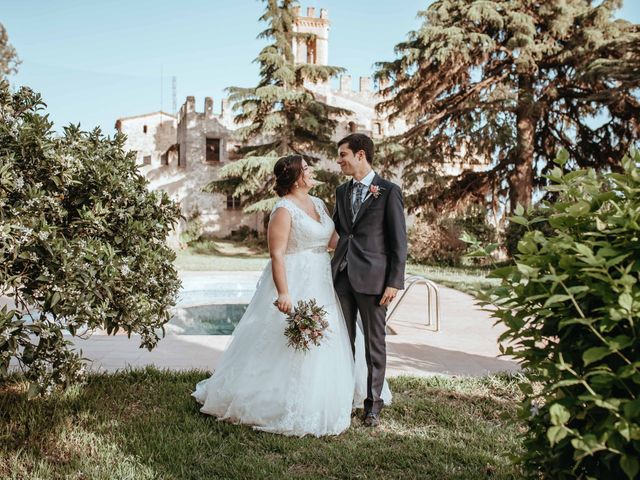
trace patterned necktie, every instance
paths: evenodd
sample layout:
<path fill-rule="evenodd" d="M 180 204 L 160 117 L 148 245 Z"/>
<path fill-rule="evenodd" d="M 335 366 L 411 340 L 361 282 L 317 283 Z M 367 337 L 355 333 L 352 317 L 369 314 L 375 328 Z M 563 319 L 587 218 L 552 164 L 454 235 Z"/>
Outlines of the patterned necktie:
<path fill-rule="evenodd" d="M 355 187 L 352 194 L 355 198 L 352 198 L 352 217 L 354 220 L 363 202 L 362 199 L 362 193 L 365 188 L 365 185 L 359 182 L 356 182 Z"/>

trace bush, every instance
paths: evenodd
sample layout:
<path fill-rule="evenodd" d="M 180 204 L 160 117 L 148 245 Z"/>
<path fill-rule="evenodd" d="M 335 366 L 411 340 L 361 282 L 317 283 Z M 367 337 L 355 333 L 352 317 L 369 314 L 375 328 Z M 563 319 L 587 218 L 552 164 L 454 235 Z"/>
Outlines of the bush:
<path fill-rule="evenodd" d="M 462 233 L 466 232 L 483 243 L 493 242 L 495 238 L 495 228 L 486 221 L 486 212 L 481 209 L 472 207 L 467 211 L 458 217 L 436 219 L 432 218 L 419 218 L 409 232 L 409 254 L 411 259 L 418 263 L 445 266 L 459 266 L 462 262 L 467 246 L 460 238 Z"/>
<path fill-rule="evenodd" d="M 197 206 L 190 212 L 190 213 L 186 221 L 186 227 L 184 231 L 181 236 L 181 241 L 188 243 L 200 240 L 203 234 L 204 230 L 204 226 L 201 217 L 201 212 Z"/>
<path fill-rule="evenodd" d="M 435 221 L 431 222 L 423 220 L 418 220 L 412 227 L 409 232 L 408 238 L 409 248 L 409 255 L 412 261 L 423 264 L 447 266 L 458 266 L 465 251 L 466 246 L 459 238 L 462 231 L 459 227 L 448 225 L 446 226 L 439 222 Z"/>
<path fill-rule="evenodd" d="M 180 281 L 172 264 L 176 254 L 165 245 L 166 236 L 179 217 L 179 208 L 164 193 L 147 191 L 147 181 L 137 172 L 133 154 L 123 152 L 124 137 L 106 138 L 97 129 L 87 134 L 75 126 L 66 127 L 62 136 L 53 135 L 51 122 L 41 114 L 44 106 L 39 96 L 26 87 L 11 95 L 7 81 L 0 84 L 0 296 L 9 297 L 0 311 L 0 380 L 6 378 L 10 360 L 15 359 L 31 384 L 30 396 L 47 391 L 57 384 L 67 385 L 80 377 L 83 361 L 62 334 L 76 335 L 101 327 L 110 334 L 122 329 L 129 335 L 137 332 L 141 337 L 141 346 L 152 349 L 159 340 L 158 330 L 170 319 L 166 309 L 175 302 Z"/>
<path fill-rule="evenodd" d="M 261 236 L 257 230 L 245 225 L 242 225 L 225 237 L 225 239 L 233 242 L 253 250 L 264 251 L 268 249 L 268 245 L 266 233 Z"/>
<path fill-rule="evenodd" d="M 492 275 L 502 279 L 501 286 L 484 295 L 485 305 L 492 304 L 495 317 L 508 328 L 501 338 L 503 352 L 520 360 L 531 383 L 522 384 L 526 397 L 521 414 L 527 427 L 524 443 L 527 452 L 521 460 L 530 476 L 559 479 L 580 478 L 639 478 L 640 438 L 640 201 L 640 154 L 623 160 L 624 173 L 596 174 L 593 170 L 561 171 L 568 157 L 563 151 L 556 161 L 558 165 L 549 176 L 552 183 L 548 190 L 559 193 L 557 202 L 542 205 L 543 216 L 531 219 L 520 208 L 511 221 L 524 226 L 527 231 L 519 243 L 514 265 L 496 270 Z M 547 236 L 537 227 L 546 217 L 552 230 Z M 534 393 L 531 385 L 541 384 L 541 391 Z"/>

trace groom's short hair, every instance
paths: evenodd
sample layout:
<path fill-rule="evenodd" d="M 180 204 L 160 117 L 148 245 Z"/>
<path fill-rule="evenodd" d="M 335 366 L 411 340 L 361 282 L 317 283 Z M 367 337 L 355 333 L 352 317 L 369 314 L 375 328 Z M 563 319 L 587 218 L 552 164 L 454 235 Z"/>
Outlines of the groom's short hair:
<path fill-rule="evenodd" d="M 338 147 L 344 144 L 347 144 L 349 149 L 355 154 L 360 150 L 364 151 L 367 162 L 371 165 L 373 164 L 374 148 L 373 140 L 367 135 L 359 133 L 352 133 L 338 142 Z"/>

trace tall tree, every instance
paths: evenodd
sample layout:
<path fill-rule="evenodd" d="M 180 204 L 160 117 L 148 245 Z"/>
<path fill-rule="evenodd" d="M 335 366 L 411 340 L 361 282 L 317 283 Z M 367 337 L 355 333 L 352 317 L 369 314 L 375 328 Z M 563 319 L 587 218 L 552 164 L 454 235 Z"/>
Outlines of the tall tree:
<path fill-rule="evenodd" d="M 397 60 L 378 63 L 377 79 L 390 84 L 382 93 L 390 96 L 377 107 L 392 117 L 405 117 L 411 126 L 407 132 L 395 139 L 397 149 L 386 158 L 390 165 L 403 164 L 407 185 L 415 189 L 408 201 L 415 206 L 451 208 L 471 202 L 493 201 L 508 196 L 511 210 L 518 204 L 529 205 L 535 189 L 546 184 L 545 174 L 553 167 L 551 160 L 560 148 L 568 149 L 575 163 L 566 167 L 619 168 L 619 160 L 640 135 L 638 89 L 640 82 L 640 29 L 638 25 L 613 18 L 613 12 L 621 6 L 621 0 L 549 0 L 542 2 L 535 0 L 437 0 L 419 15 L 425 20 L 420 29 L 409 33 L 407 41 L 396 45 Z M 455 155 L 470 163 L 479 158 L 490 159 L 492 167 L 484 172 L 465 171 L 459 175 L 424 181 L 425 174 L 432 174 L 434 165 L 442 165 Z"/>
<path fill-rule="evenodd" d="M 308 162 L 315 163 L 323 155 L 334 155 L 336 148 L 331 136 L 337 125 L 338 118 L 351 112 L 324 103 L 309 87 L 309 83 L 325 82 L 345 70 L 341 67 L 296 63 L 292 45 L 297 41 L 306 42 L 313 39 L 314 35 L 294 31 L 295 7 L 298 3 L 291 0 L 265 0 L 266 8 L 260 19 L 269 25 L 258 37 L 272 40 L 262 50 L 255 60 L 260 66 L 260 80 L 257 86 L 251 88 L 229 87 L 229 99 L 238 113 L 234 119 L 241 127 L 237 133 L 246 144 L 238 151 L 244 157 L 220 169 L 220 178 L 206 187 L 210 191 L 222 191 L 243 197 L 244 211 L 269 211 L 275 200 L 271 189 L 272 169 L 278 157 L 293 153 L 305 155 Z"/>
<path fill-rule="evenodd" d="M 15 49 L 9 42 L 8 35 L 4 26 L 0 22 L 0 78 L 13 73 L 17 72 L 17 66 L 20 62 Z"/>

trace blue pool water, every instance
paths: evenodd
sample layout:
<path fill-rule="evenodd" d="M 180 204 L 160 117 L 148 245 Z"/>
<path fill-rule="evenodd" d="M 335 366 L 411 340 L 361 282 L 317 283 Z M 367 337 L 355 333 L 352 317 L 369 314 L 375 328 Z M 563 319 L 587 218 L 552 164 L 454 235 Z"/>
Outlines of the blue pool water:
<path fill-rule="evenodd" d="M 245 312 L 256 286 L 255 278 L 218 275 L 213 277 L 196 277 L 183 280 L 183 289 L 180 293 L 170 321 L 164 326 L 168 334 L 187 335 L 230 335 Z"/>

